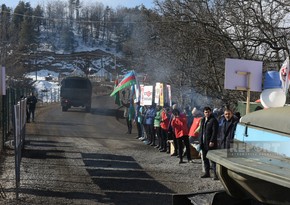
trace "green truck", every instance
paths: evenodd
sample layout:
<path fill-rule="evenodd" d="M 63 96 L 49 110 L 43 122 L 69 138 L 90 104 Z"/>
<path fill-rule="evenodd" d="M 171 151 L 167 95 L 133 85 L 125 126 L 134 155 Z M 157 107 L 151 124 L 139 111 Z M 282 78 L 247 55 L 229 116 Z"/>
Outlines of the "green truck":
<path fill-rule="evenodd" d="M 91 108 L 92 87 L 92 85 L 89 79 L 85 77 L 80 77 L 76 76 L 74 77 L 68 77 L 64 78 L 61 82 L 61 87 L 60 92 L 62 111 L 66 112 L 69 108 L 74 107 L 84 107 L 86 112 L 90 112 Z"/>

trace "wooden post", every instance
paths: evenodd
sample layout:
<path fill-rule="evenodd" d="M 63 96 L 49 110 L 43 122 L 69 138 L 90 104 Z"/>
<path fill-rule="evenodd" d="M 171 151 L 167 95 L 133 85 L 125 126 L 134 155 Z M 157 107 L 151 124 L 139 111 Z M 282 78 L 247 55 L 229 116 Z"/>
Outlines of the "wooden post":
<path fill-rule="evenodd" d="M 238 71 L 236 72 L 238 75 L 242 75 L 246 76 L 247 80 L 247 87 L 236 87 L 237 90 L 242 90 L 247 91 L 246 109 L 246 114 L 250 113 L 250 81 L 251 73 L 249 72 L 242 72 Z"/>
<path fill-rule="evenodd" d="M 247 90 L 247 97 L 246 110 L 246 114 L 250 113 L 250 78 L 251 74 L 250 76 L 251 73 L 247 72 L 247 87 L 248 85 Z"/>

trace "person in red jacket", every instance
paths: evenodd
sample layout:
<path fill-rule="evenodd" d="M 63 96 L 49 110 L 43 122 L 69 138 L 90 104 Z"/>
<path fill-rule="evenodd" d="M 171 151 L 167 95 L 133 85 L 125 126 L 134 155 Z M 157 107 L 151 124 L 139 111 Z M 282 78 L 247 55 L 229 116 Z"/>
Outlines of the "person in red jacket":
<path fill-rule="evenodd" d="M 192 110 L 192 114 L 194 118 L 189 131 L 189 142 L 193 144 L 194 143 L 199 141 L 199 138 L 200 122 L 202 118 L 202 114 L 195 108 Z"/>
<path fill-rule="evenodd" d="M 181 114 L 180 113 L 178 109 L 174 109 L 172 112 L 173 116 L 174 116 L 172 120 L 171 124 L 174 129 L 175 135 L 177 139 L 178 144 L 178 148 L 179 156 L 180 160 L 179 163 L 183 163 L 183 142 L 186 148 L 186 151 L 188 162 L 192 162 L 190 150 L 189 139 L 188 134 L 188 130 L 186 116 Z"/>
<path fill-rule="evenodd" d="M 161 120 L 160 124 L 161 130 L 161 143 L 160 152 L 165 152 L 169 151 L 167 149 L 168 131 L 170 117 L 168 113 L 169 109 L 169 107 L 165 107 L 167 108 L 163 108 L 161 114 Z"/>

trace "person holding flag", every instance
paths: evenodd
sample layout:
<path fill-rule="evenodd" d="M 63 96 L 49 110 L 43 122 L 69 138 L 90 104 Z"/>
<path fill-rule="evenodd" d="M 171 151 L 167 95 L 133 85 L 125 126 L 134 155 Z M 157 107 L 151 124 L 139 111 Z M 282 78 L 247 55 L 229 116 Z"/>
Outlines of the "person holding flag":
<path fill-rule="evenodd" d="M 134 113 L 133 96 L 135 92 L 134 90 L 134 86 L 136 83 L 136 76 L 134 71 L 129 71 L 124 77 L 121 82 L 116 85 L 113 91 L 110 95 L 111 96 L 115 96 L 115 102 L 117 102 L 117 99 L 119 91 L 123 90 L 123 99 L 121 103 L 125 107 L 124 112 L 124 116 L 126 120 L 128 129 L 127 134 L 131 134 L 132 132 L 132 119 L 134 119 Z M 124 96 L 125 91 L 123 89 L 127 88 L 127 87 L 131 86 L 131 91 L 130 93 L 127 101 L 124 101 L 124 100 L 125 94 Z"/>

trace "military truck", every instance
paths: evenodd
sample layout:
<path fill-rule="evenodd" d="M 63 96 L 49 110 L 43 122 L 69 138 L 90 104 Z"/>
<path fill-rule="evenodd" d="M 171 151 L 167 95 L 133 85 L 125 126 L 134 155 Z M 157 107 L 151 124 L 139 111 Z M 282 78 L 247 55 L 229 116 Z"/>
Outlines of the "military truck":
<path fill-rule="evenodd" d="M 69 108 L 74 107 L 84 107 L 86 112 L 90 112 L 91 108 L 91 107 L 92 85 L 89 79 L 85 77 L 80 77 L 76 76 L 74 77 L 68 77 L 64 78 L 61 82 L 61 87 L 60 92 L 62 111 L 68 111 Z"/>

